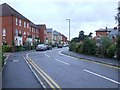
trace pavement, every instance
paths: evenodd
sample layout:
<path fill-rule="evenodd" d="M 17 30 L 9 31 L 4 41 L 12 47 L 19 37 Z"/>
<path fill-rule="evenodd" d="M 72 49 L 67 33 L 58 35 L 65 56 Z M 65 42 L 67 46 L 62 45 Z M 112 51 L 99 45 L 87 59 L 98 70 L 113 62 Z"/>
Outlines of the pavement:
<path fill-rule="evenodd" d="M 39 82 L 36 78 L 35 76 L 25 61 L 26 60 L 22 57 L 28 52 L 23 51 L 23 52 L 10 53 L 6 53 L 4 54 L 8 57 L 7 58 L 5 62 L 6 62 L 4 65 L 2 72 L 2 86 L 3 90 L 9 88 L 42 88 L 41 84 Z"/>
<path fill-rule="evenodd" d="M 120 61 L 115 59 L 104 58 L 100 58 L 95 56 L 86 55 L 82 54 L 80 54 L 67 50 L 65 50 L 60 53 L 62 53 L 66 55 L 67 55 L 81 59 L 85 59 L 91 61 L 97 62 L 100 63 L 114 66 L 119 67 L 120 67 Z"/>

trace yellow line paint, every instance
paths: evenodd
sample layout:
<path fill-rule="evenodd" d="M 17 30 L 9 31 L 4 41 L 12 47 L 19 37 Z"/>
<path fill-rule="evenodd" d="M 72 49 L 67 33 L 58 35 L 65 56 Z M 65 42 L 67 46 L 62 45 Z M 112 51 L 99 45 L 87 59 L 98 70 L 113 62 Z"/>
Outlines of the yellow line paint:
<path fill-rule="evenodd" d="M 80 59 L 80 60 L 93 63 L 101 65 L 108 67 L 115 68 L 115 69 L 119 69 L 120 71 L 120 68 L 118 67 L 105 64 L 97 62 L 91 61 L 84 59 Z M 79 59 L 79 58 L 78 57 L 78 59 Z"/>
<path fill-rule="evenodd" d="M 27 57 L 27 59 L 29 61 L 29 63 L 31 63 L 32 65 L 34 65 L 34 68 L 39 72 L 40 75 L 42 75 L 42 77 L 44 77 L 44 78 L 49 85 L 50 85 L 50 87 L 54 89 L 54 86 L 48 80 L 49 79 L 56 86 L 56 88 L 58 88 L 59 90 L 62 90 L 59 85 L 54 82 L 40 67 L 37 66 L 33 61 L 31 58 Z M 42 73 L 44 73 L 42 74 Z M 45 74 L 43 75 L 43 74 Z M 45 76 L 47 76 L 45 77 Z M 46 78 L 46 77 L 48 77 Z M 47 79 L 47 78 L 49 78 Z M 39 69 L 39 70 L 38 69 Z M 56 89 L 55 90 L 56 90 Z"/>
<path fill-rule="evenodd" d="M 32 62 L 30 62 L 30 63 L 34 68 L 44 79 L 49 85 L 53 90 L 57 90 L 55 88 L 44 75 L 38 70 Z"/>
<path fill-rule="evenodd" d="M 59 90 L 61 90 L 60 86 L 55 83 L 45 72 L 32 61 L 41 72 L 53 83 Z"/>

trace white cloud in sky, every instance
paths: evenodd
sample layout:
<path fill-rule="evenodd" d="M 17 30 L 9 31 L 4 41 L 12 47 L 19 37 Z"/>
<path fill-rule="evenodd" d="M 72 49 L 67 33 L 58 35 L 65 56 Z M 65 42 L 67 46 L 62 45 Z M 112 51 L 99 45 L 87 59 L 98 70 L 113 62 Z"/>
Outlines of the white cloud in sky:
<path fill-rule="evenodd" d="M 118 5 L 118 1 L 120 0 L 2 0 L 0 3 L 0 4 L 5 3 L 7 3 L 16 10 L 23 15 L 36 24 L 47 24 L 45 25 L 49 28 L 52 28 L 64 34 L 68 37 L 68 22 L 66 19 L 66 18 L 70 18 L 71 20 L 71 38 L 79 36 L 78 35 L 80 30 L 84 30 L 85 34 L 89 34 L 89 32 L 93 32 L 95 36 L 95 30 L 100 29 L 98 28 L 113 27 L 115 24 L 114 16 L 117 14 L 117 10 L 116 9 Z"/>

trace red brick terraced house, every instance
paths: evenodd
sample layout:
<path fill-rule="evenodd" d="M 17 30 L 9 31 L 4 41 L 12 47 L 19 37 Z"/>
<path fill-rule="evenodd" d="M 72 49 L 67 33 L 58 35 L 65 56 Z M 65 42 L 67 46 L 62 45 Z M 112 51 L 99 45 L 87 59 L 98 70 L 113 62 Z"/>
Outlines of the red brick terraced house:
<path fill-rule="evenodd" d="M 61 34 L 62 38 L 62 42 L 63 44 L 67 44 L 67 37 L 65 35 Z"/>
<path fill-rule="evenodd" d="M 40 36 L 39 28 L 33 23 L 28 19 L 15 10 L 7 4 L 5 3 L 1 5 L 0 4 L 0 8 L 2 8 L 2 14 L 0 16 L 0 21 L 2 18 L 2 29 L 1 27 L 2 31 L 1 29 L 2 33 L 2 43 L 7 43 L 8 45 L 12 45 L 14 43 L 15 46 L 19 46 L 25 44 L 27 42 L 29 42 L 32 46 L 34 41 L 35 42 Z"/>
<path fill-rule="evenodd" d="M 42 25 L 37 25 L 40 30 L 40 31 L 39 35 L 41 43 L 46 43 L 47 39 L 47 29 L 45 24 L 40 24 Z"/>

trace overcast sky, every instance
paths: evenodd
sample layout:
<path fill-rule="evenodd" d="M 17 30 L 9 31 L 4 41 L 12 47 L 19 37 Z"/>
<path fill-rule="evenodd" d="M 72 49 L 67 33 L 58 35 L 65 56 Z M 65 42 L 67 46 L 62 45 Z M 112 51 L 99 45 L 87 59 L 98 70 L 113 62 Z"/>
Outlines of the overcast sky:
<path fill-rule="evenodd" d="M 68 21 L 65 19 L 70 18 L 71 20 L 71 38 L 79 36 L 78 35 L 80 30 L 82 30 L 86 33 L 84 34 L 89 34 L 89 32 L 93 32 L 93 35 L 95 35 L 95 30 L 102 28 L 109 27 L 111 28 L 115 26 L 115 22 L 114 17 L 117 13 L 118 0 L 1 0 L 0 3 L 0 4 L 5 3 L 9 4 L 12 7 L 24 16 L 36 24 L 46 24 L 46 27 L 49 28 L 53 28 L 53 30 L 56 30 L 62 33 L 68 37 L 69 33 L 68 26 Z"/>

